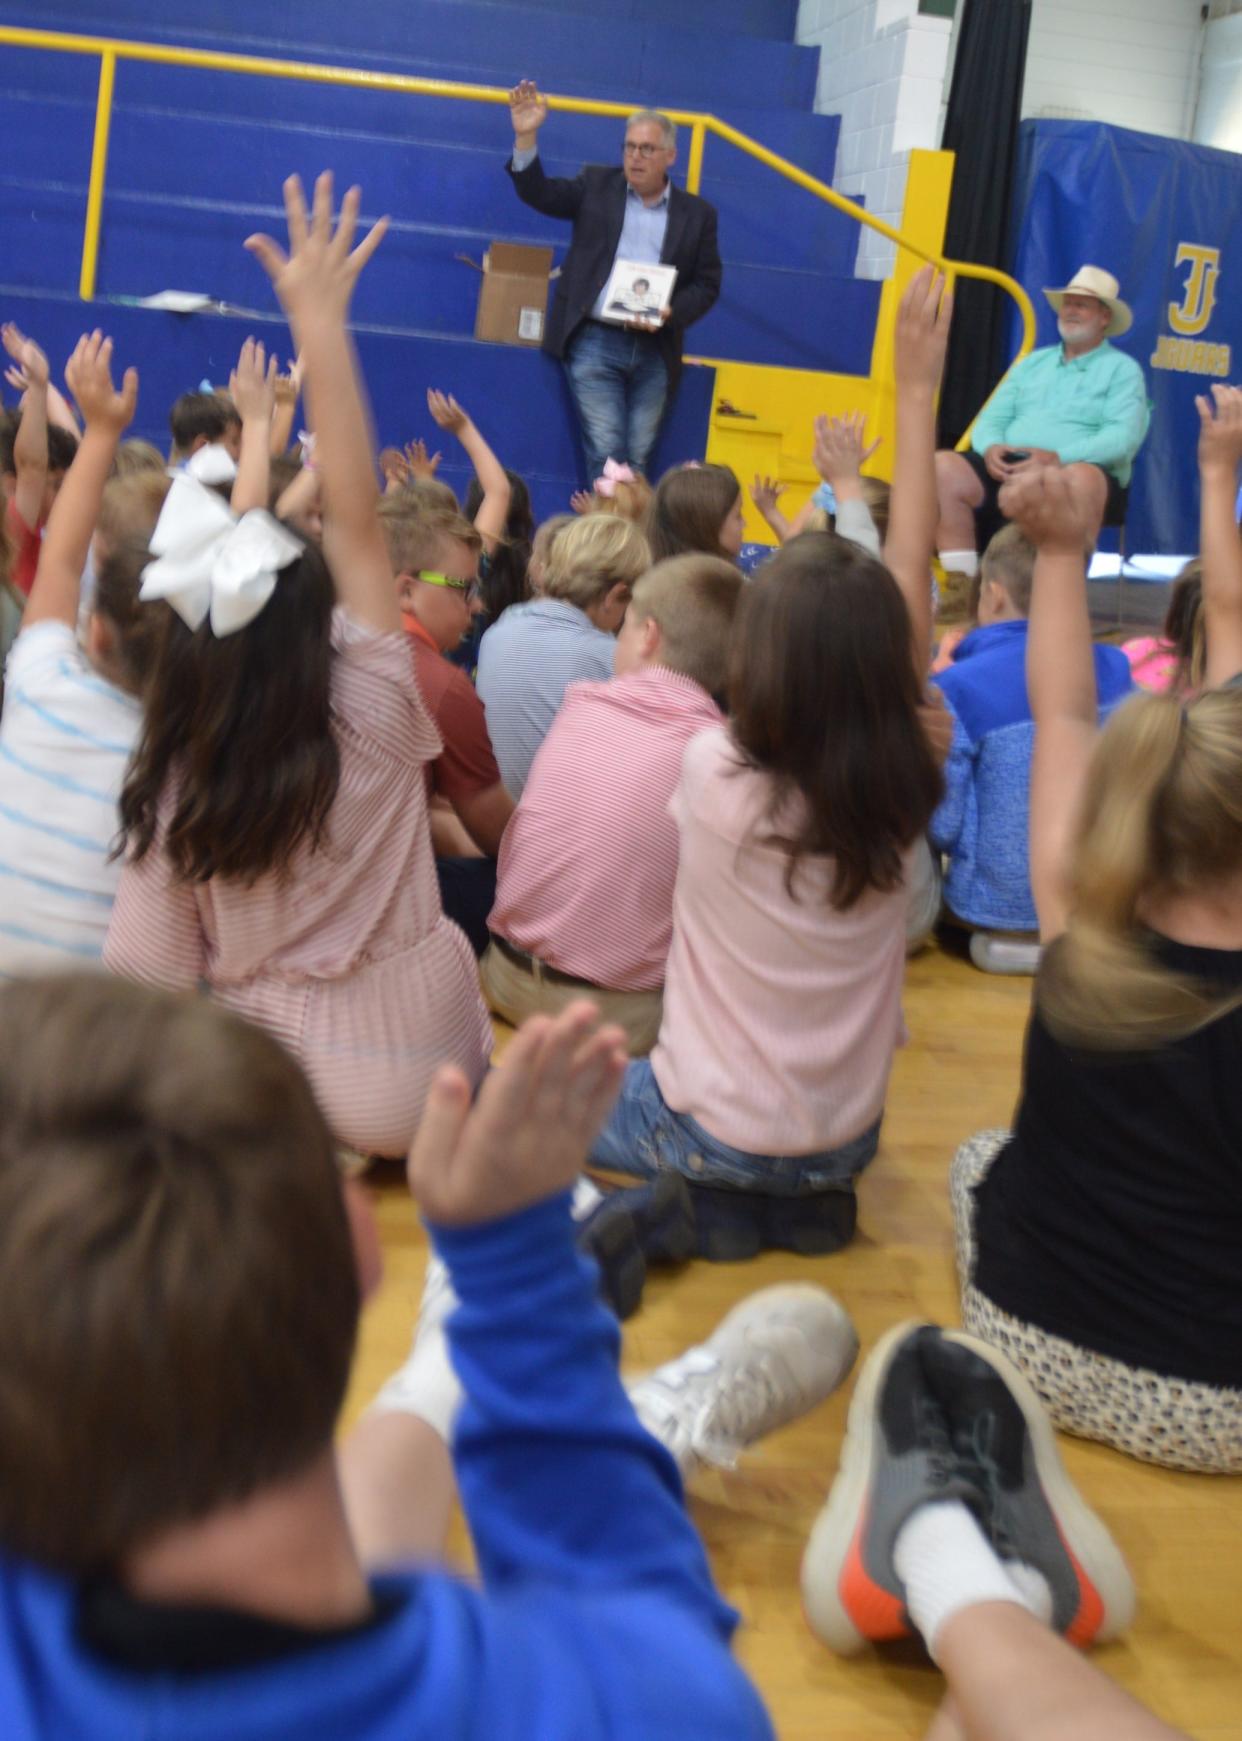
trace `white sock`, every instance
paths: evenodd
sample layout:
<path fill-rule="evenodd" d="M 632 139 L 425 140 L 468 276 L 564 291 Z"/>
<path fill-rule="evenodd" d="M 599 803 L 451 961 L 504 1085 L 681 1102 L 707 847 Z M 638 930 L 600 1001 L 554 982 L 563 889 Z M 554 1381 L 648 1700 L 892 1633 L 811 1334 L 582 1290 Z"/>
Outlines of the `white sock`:
<path fill-rule="evenodd" d="M 1023 1562 L 1003 1562 L 1006 1573 L 1016 1588 L 1024 1604 L 1036 1618 L 1047 1625 L 1051 1624 L 1053 1613 L 1053 1599 L 1050 1587 L 1044 1576 L 1038 1569 Z"/>
<path fill-rule="evenodd" d="M 451 1449 L 453 1429 L 463 1398 L 463 1391 L 449 1357 L 446 1335 L 440 1324 L 426 1326 L 418 1336 L 411 1354 L 401 1368 L 388 1379 L 371 1405 L 373 1412 L 400 1412 L 412 1414 L 426 1421 Z"/>
<path fill-rule="evenodd" d="M 972 580 L 978 574 L 979 558 L 977 551 L 970 549 L 938 551 L 940 563 L 947 573 L 959 573 Z"/>
<path fill-rule="evenodd" d="M 924 1504 L 914 1511 L 899 1531 L 894 1550 L 894 1566 L 906 1590 L 906 1605 L 911 1619 L 935 1660 L 935 1639 L 942 1625 L 958 1611 L 981 1602 L 1005 1601 L 1026 1607 L 1021 1594 L 962 1501 Z"/>

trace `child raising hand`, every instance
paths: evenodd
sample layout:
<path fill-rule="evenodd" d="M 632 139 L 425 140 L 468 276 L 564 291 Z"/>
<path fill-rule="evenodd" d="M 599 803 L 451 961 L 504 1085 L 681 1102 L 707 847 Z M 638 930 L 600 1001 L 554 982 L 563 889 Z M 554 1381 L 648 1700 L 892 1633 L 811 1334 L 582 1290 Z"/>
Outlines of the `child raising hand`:
<path fill-rule="evenodd" d="M 416 683 L 400 621 L 396 586 L 379 520 L 375 464 L 346 321 L 353 286 L 384 234 L 384 219 L 354 246 L 360 194 L 351 188 L 333 225 L 331 175 L 322 175 L 309 213 L 297 178 L 285 182 L 289 251 L 262 235 L 246 243 L 272 279 L 304 361 L 304 381 L 324 497 L 323 554 L 256 509 L 237 523 L 187 481 L 175 486 L 153 544 L 162 557 L 146 583 L 164 619 L 142 736 L 121 804 L 128 854 L 106 956 L 115 971 L 170 987 L 205 983 L 219 1001 L 273 1030 L 301 1060 L 340 1141 L 362 1151 L 404 1153 L 423 1104 L 433 1065 L 447 1057 L 474 1083 L 485 1070 L 491 1036 L 468 943 L 441 913 L 428 826 L 423 766 L 441 747 Z M 192 598 L 177 563 L 200 585 Z"/>

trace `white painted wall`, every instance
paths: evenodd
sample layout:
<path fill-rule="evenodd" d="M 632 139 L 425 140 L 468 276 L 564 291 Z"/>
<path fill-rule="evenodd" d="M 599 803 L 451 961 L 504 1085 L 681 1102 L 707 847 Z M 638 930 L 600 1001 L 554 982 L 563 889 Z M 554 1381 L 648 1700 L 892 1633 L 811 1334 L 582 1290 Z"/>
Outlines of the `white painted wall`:
<path fill-rule="evenodd" d="M 1242 10 L 1236 9 L 1232 15 L 1220 15 L 1207 28 L 1198 107 L 1194 130 L 1195 142 L 1242 153 Z"/>
<path fill-rule="evenodd" d="M 1201 0 L 1034 0 L 1023 106 L 1023 118 L 1087 119 L 1175 138 L 1187 138 L 1190 132 L 1202 31 Z"/>
<path fill-rule="evenodd" d="M 1200 0 L 1034 0 L 1022 117 L 1094 120 L 1171 137 L 1194 137 L 1242 150 L 1242 16 L 1219 17 L 1204 32 Z M 822 49 L 816 109 L 843 117 L 835 186 L 842 192 L 864 198 L 869 210 L 895 224 L 900 217 L 910 148 L 939 146 L 951 37 L 949 21 L 919 15 L 916 0 L 800 0 L 796 40 Z M 886 277 L 891 269 L 892 247 L 864 230 L 857 265 L 861 276 Z M 1194 127 L 1202 47 L 1206 40 L 1200 127 L 1211 130 L 1211 137 Z M 1242 0 L 1214 0 L 1218 11 L 1242 12 Z"/>
<path fill-rule="evenodd" d="M 842 129 L 836 176 L 837 190 L 864 199 L 869 211 L 895 225 L 899 223 L 904 197 L 909 151 L 913 148 L 933 148 L 939 144 L 942 97 L 951 30 L 949 20 L 919 16 L 916 0 L 800 0 L 797 41 L 822 49 L 816 107 L 820 112 L 841 114 Z M 857 266 L 861 276 L 884 278 L 891 270 L 893 247 L 871 231 L 862 230 Z"/>

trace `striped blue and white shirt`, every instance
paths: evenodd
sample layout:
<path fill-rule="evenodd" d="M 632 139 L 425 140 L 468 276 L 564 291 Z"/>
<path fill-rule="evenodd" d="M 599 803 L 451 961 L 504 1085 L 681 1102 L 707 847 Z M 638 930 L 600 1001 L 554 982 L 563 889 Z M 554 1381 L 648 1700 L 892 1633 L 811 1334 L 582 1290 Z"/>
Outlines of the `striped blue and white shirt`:
<path fill-rule="evenodd" d="M 45 619 L 19 633 L 6 664 L 4 706 L 0 724 L 0 979 L 99 964 L 121 867 L 108 859 L 118 835 L 118 799 L 141 723 L 140 703 L 97 674 L 66 623 Z"/>

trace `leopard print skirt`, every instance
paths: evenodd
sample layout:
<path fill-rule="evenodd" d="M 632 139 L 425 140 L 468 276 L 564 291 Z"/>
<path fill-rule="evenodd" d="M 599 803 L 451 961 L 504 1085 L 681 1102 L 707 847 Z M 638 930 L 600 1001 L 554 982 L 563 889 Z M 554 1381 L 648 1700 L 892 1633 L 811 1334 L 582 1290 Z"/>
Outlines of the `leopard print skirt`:
<path fill-rule="evenodd" d="M 1068 1433 L 1101 1442 L 1141 1460 L 1181 1470 L 1218 1473 L 1242 1473 L 1242 1391 L 1169 1378 L 1086 1349 L 1011 1316 L 988 1299 L 973 1284 L 975 1245 L 972 1188 L 982 1179 L 1010 1134 L 1004 1129 L 979 1132 L 959 1148 L 950 1168 L 950 1187 L 964 1328 L 1006 1354 L 1034 1386 L 1057 1426 Z"/>

